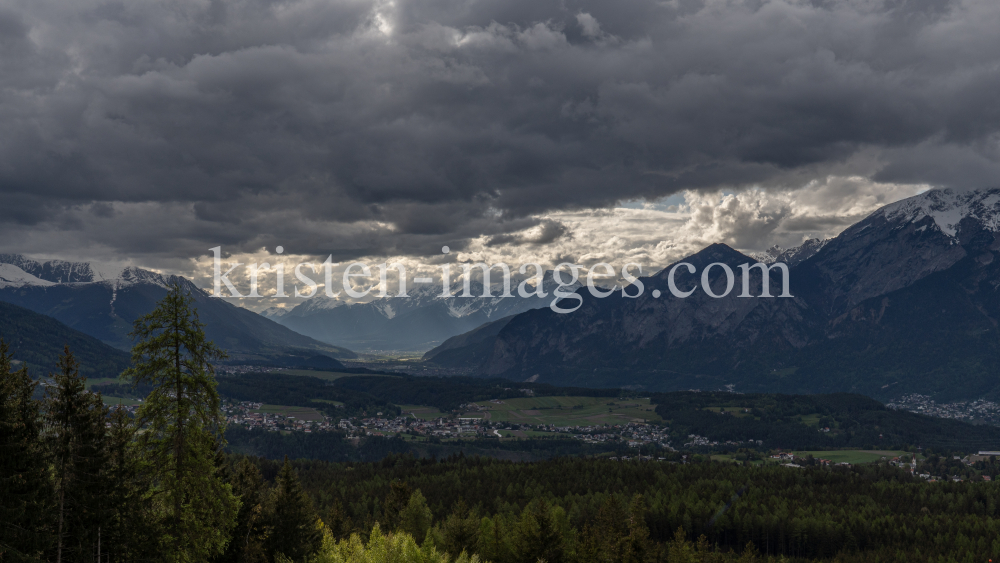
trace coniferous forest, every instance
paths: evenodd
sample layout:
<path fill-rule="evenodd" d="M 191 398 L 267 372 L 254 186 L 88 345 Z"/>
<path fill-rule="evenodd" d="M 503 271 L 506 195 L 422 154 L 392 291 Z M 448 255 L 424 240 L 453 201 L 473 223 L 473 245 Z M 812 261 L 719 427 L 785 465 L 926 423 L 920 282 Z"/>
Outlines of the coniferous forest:
<path fill-rule="evenodd" d="M 15 368 L 9 345 L 0 342 L 0 562 L 140 562 L 149 561 L 254 563 L 374 561 L 535 563 L 741 561 L 984 561 L 1000 554 L 1000 489 L 991 482 L 926 482 L 888 465 L 782 467 L 713 462 L 702 456 L 669 454 L 659 458 L 626 460 L 584 452 L 527 463 L 464 455 L 416 457 L 388 439 L 359 456 L 341 453 L 325 459 L 275 460 L 228 451 L 213 364 L 225 354 L 207 340 L 189 295 L 176 286 L 153 312 L 136 320 L 131 365 L 121 374 L 124 384 L 149 391 L 135 415 L 105 405 L 99 393 L 88 392 L 78 359 L 67 346 L 42 395 L 25 365 Z M 996 475 L 996 462 L 980 462 L 985 473 Z M 330 448 L 349 448 L 341 440 Z"/>

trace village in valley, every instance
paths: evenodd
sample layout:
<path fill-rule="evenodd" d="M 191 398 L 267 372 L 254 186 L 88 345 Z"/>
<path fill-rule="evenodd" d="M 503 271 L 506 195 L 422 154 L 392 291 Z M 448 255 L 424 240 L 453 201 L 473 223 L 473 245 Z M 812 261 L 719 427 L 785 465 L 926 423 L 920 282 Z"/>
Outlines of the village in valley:
<path fill-rule="evenodd" d="M 619 424 L 566 425 L 523 423 L 489 419 L 489 409 L 475 403 L 462 405 L 458 413 L 433 412 L 439 416 L 427 416 L 428 409 L 413 409 L 395 417 L 384 416 L 381 411 L 370 417 L 330 417 L 315 409 L 304 407 L 284 407 L 251 402 L 227 402 L 223 407 L 227 424 L 269 431 L 294 432 L 341 432 L 351 439 L 369 436 L 402 436 L 427 439 L 453 439 L 485 437 L 503 438 L 552 437 L 574 438 L 590 444 L 621 443 L 631 447 L 654 446 L 668 451 L 672 450 L 667 426 L 632 421 Z M 504 401 L 494 400 L 495 405 Z"/>
<path fill-rule="evenodd" d="M 938 403 L 929 396 L 911 393 L 887 403 L 887 407 L 898 410 L 903 410 L 936 417 L 953 419 L 977 423 L 1000 425 L 1000 404 L 983 399 L 942 403 Z"/>

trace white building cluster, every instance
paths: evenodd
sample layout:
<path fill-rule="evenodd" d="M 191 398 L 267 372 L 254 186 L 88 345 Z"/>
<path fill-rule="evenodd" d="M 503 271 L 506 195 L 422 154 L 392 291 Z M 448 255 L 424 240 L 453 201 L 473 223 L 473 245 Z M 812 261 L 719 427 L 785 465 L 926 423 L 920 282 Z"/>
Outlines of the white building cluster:
<path fill-rule="evenodd" d="M 983 399 L 945 403 L 937 403 L 929 396 L 914 393 L 905 395 L 886 405 L 890 408 L 943 418 L 955 419 L 971 422 L 983 422 L 993 424 L 1000 424 L 1000 404 Z"/>

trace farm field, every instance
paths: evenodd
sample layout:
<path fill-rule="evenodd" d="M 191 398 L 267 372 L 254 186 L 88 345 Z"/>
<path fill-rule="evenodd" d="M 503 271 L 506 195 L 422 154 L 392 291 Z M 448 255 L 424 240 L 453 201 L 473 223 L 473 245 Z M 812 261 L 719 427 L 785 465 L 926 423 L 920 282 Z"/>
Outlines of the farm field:
<path fill-rule="evenodd" d="M 324 399 L 312 399 L 312 402 L 317 403 L 331 404 L 340 407 L 341 407 L 345 404 L 343 402 L 339 401 Z"/>
<path fill-rule="evenodd" d="M 812 454 L 814 458 L 819 458 L 828 459 L 835 463 L 848 462 L 846 463 L 857 464 L 870 463 L 880 461 L 884 457 L 888 459 L 903 455 L 911 455 L 901 451 L 877 450 L 834 450 L 832 451 L 799 451 L 791 452 L 795 455 L 803 457 Z"/>
<path fill-rule="evenodd" d="M 656 413 L 648 398 L 636 399 L 620 399 L 604 397 L 589 397 L 565 396 L 563 397 L 533 397 L 508 399 L 497 402 L 483 401 L 476 404 L 488 409 L 484 411 L 471 411 L 461 415 L 468 417 L 480 417 L 488 413 L 488 419 L 495 422 L 508 422 L 516 424 L 527 424 L 565 426 L 611 425 L 645 421 L 658 422 L 662 420 Z"/>
<path fill-rule="evenodd" d="M 102 395 L 102 399 L 105 405 L 109 407 L 114 407 L 120 404 L 123 406 L 132 406 L 141 405 L 141 401 L 136 399 L 119 397 L 107 396 Z"/>
<path fill-rule="evenodd" d="M 118 397 L 114 396 L 102 395 L 102 399 L 105 404 L 111 408 L 120 404 L 124 406 L 133 406 L 140 405 L 142 401 L 132 398 Z M 88 378 L 85 383 L 85 388 L 89 390 L 95 385 L 112 384 L 128 384 L 125 381 L 118 378 Z"/>
<path fill-rule="evenodd" d="M 88 390 L 94 385 L 113 384 L 127 384 L 127 382 L 121 379 L 117 378 L 88 378 L 86 381 L 85 386 Z"/>
<path fill-rule="evenodd" d="M 331 381 L 346 377 L 357 377 L 361 374 L 353 373 L 309 370 L 305 369 L 285 369 L 277 372 L 278 374 L 288 375 L 310 377 Z M 363 374 L 370 377 L 392 377 L 390 376 L 372 374 Z"/>
<path fill-rule="evenodd" d="M 401 411 L 404 416 L 411 416 L 414 418 L 422 420 L 435 420 L 442 417 L 446 418 L 450 416 L 450 414 L 441 411 L 434 407 L 417 405 L 399 405 Z M 481 412 L 478 416 L 482 416 Z"/>
<path fill-rule="evenodd" d="M 315 409 L 308 407 L 288 406 L 263 404 L 260 409 L 252 411 L 267 414 L 272 414 L 286 416 L 290 416 L 297 420 L 314 421 L 320 422 L 324 420 L 323 415 Z"/>

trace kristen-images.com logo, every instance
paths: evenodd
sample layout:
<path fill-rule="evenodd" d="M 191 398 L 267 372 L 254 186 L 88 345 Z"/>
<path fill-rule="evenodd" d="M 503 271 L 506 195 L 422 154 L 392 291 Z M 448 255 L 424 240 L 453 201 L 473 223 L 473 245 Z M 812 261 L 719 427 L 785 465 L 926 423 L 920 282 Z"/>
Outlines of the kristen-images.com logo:
<path fill-rule="evenodd" d="M 451 264 L 441 264 L 439 280 L 432 277 L 413 277 L 411 286 L 405 266 L 399 263 L 384 263 L 371 266 L 362 262 L 349 263 L 338 277 L 333 270 L 341 265 L 330 258 L 319 264 L 304 262 L 296 264 L 292 271 L 298 283 L 294 288 L 294 298 L 308 299 L 319 295 L 322 277 L 322 293 L 329 298 L 339 298 L 342 291 L 335 291 L 335 276 L 345 296 L 357 300 L 366 298 L 378 287 L 377 297 L 408 297 L 407 289 L 416 285 L 441 284 L 441 297 L 493 297 L 512 298 L 512 268 L 501 262 L 490 265 L 483 262 L 462 265 L 463 292 L 453 295 Z M 551 294 L 553 298 L 549 306 L 555 313 L 566 314 L 578 310 L 584 301 L 579 292 L 581 271 L 586 269 L 585 285 L 593 297 L 605 298 L 620 290 L 622 298 L 639 298 L 645 291 L 641 264 L 625 263 L 620 270 L 620 278 L 625 283 L 610 289 L 598 286 L 595 277 L 613 277 L 619 270 L 607 263 L 596 263 L 588 269 L 578 264 L 561 263 L 552 269 L 552 278 L 556 285 Z M 260 295 L 261 274 L 272 269 L 269 263 L 234 263 L 223 272 L 221 245 L 210 249 L 214 253 L 213 296 L 247 298 L 290 297 L 285 288 L 286 263 L 275 263 L 275 294 Z M 712 298 L 725 298 L 735 289 L 737 275 L 729 265 L 719 262 L 709 264 L 700 272 L 700 282 L 683 288 L 678 285 L 677 272 L 682 269 L 689 275 L 697 273 L 697 267 L 684 261 L 673 265 L 666 274 L 669 294 L 681 299 L 689 297 L 699 289 Z M 751 298 L 793 297 L 789 292 L 789 270 L 786 264 L 778 262 L 770 265 L 759 262 L 740 264 L 741 291 L 736 297 Z M 515 269 L 521 276 L 532 275 L 516 285 L 516 296 L 523 298 L 545 298 L 549 296 L 543 286 L 545 271 L 539 263 L 526 263 Z M 243 295 L 228 277 L 244 266 L 249 277 L 250 291 Z M 772 268 L 781 272 L 782 292 L 777 296 L 770 294 L 770 275 Z M 721 270 L 726 280 L 725 290 L 716 292 L 711 285 L 711 272 Z M 750 289 L 752 272 L 759 269 L 761 280 L 761 293 L 753 296 Z M 474 295 L 470 286 L 476 269 L 482 275 L 482 294 Z M 398 293 L 390 296 L 388 289 L 389 270 L 394 270 L 398 281 Z M 353 280 L 373 282 L 373 270 L 377 270 L 378 284 L 370 284 L 363 290 Z M 656 299 L 663 293 L 655 288 L 650 294 Z M 493 287 L 501 285 L 503 291 L 495 296 Z M 501 278 L 493 283 L 495 273 Z M 229 295 L 222 294 L 224 285 Z M 448 253 L 448 247 L 443 247 L 442 252 Z"/>

